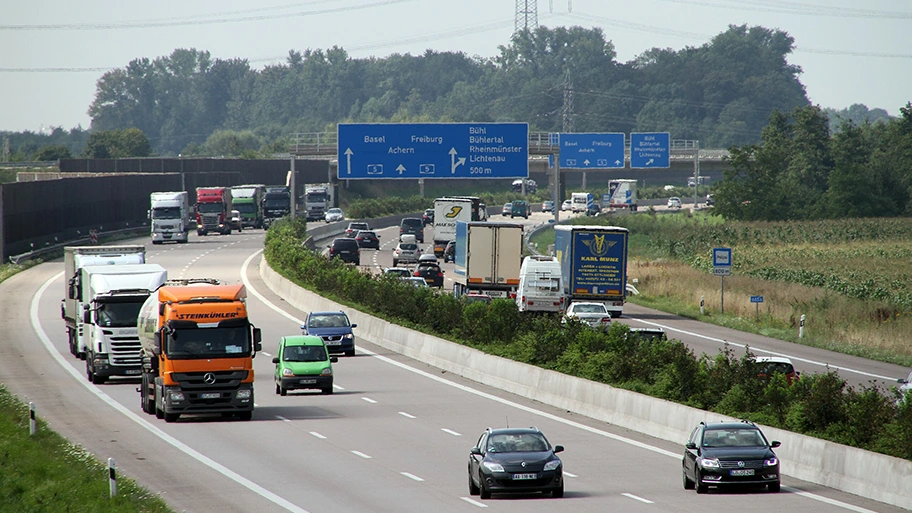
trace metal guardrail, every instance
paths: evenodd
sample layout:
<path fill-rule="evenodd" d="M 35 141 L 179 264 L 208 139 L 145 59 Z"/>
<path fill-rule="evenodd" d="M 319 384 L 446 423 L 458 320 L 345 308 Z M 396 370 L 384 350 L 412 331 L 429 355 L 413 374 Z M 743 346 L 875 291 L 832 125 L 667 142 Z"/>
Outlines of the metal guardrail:
<path fill-rule="evenodd" d="M 58 251 L 62 251 L 65 246 L 82 245 L 96 245 L 98 239 L 93 239 L 89 236 L 81 238 L 67 241 L 32 250 L 28 252 L 17 255 L 10 255 L 9 258 L 10 263 L 17 265 L 22 262 L 38 258 Z M 149 226 L 138 226 L 104 232 L 98 232 L 97 237 L 109 237 L 118 235 L 149 234 Z"/>
<path fill-rule="evenodd" d="M 53 161 L 38 161 L 16 162 L 0 162 L 0 168 L 26 168 L 33 167 L 38 168 L 57 167 L 59 162 L 55 160 Z"/>
<path fill-rule="evenodd" d="M 338 139 L 337 132 L 305 132 L 290 134 L 291 142 L 289 146 L 289 154 L 296 156 L 338 156 Z M 700 160 L 711 161 L 720 161 L 729 156 L 728 150 L 722 149 L 699 149 L 699 141 L 693 140 L 670 140 L 669 157 L 673 160 L 693 160 L 697 154 Z M 545 155 L 559 153 L 560 148 L 557 133 L 543 132 L 529 132 L 529 149 L 530 155 Z M 629 160 L 630 153 L 629 139 L 626 140 L 625 157 Z"/>

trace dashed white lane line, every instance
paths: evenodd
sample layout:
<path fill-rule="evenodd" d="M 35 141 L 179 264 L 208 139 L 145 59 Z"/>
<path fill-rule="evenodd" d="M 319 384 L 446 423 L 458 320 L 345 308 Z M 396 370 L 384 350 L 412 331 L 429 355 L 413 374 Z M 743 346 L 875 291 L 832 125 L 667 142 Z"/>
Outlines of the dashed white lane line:
<path fill-rule="evenodd" d="M 564 477 L 565 476 L 573 478 L 577 478 L 579 476 L 565 471 L 563 473 Z"/>
<path fill-rule="evenodd" d="M 285 422 L 291 422 L 290 420 L 282 416 L 276 415 L 275 417 L 280 420 L 284 421 Z"/>
<path fill-rule="evenodd" d="M 367 459 L 372 459 L 372 457 L 366 454 L 359 451 L 352 450 L 351 452 L 356 455 L 362 458 Z"/>
<path fill-rule="evenodd" d="M 326 439 L 327 437 L 317 432 L 313 431 L 312 431 L 308 433 L 319 439 Z"/>
<path fill-rule="evenodd" d="M 473 505 L 482 508 L 487 508 L 488 506 L 471 498 L 467 497 L 460 497 L 460 499 Z"/>
<path fill-rule="evenodd" d="M 408 472 L 401 472 L 400 474 L 413 480 L 418 482 L 422 482 L 425 480 Z"/>
<path fill-rule="evenodd" d="M 622 493 L 622 495 L 641 502 L 648 504 L 653 504 L 654 502 L 644 498 L 628 493 Z"/>
<path fill-rule="evenodd" d="M 444 428 L 440 429 L 444 432 L 445 432 L 454 436 L 461 436 L 461 434 L 457 432 L 446 428 Z"/>
<path fill-rule="evenodd" d="M 335 389 L 340 390 L 344 390 L 346 389 L 341 386 L 337 385 L 334 382 L 333 387 Z"/>
<path fill-rule="evenodd" d="M 414 419 L 417 418 L 413 415 L 409 414 L 405 412 L 398 412 L 399 414 L 403 416 L 412 419 Z"/>
<path fill-rule="evenodd" d="M 377 402 L 377 401 L 367 397 L 362 397 L 362 400 L 372 404 L 376 404 Z"/>

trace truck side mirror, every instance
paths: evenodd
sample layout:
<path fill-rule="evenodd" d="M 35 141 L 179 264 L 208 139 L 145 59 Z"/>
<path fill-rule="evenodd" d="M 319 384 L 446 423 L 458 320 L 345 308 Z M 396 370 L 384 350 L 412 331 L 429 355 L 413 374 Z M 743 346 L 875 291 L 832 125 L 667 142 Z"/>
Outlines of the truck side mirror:
<path fill-rule="evenodd" d="M 260 328 L 253 328 L 254 351 L 262 351 L 261 336 L 261 332 Z"/>
<path fill-rule="evenodd" d="M 83 313 L 83 323 L 86 324 L 90 324 L 91 322 L 91 312 L 87 307 Z"/>
<path fill-rule="evenodd" d="M 161 346 L 162 348 L 161 340 L 162 336 L 161 332 L 155 332 L 153 336 L 153 347 L 152 351 L 155 356 L 161 355 Z"/>

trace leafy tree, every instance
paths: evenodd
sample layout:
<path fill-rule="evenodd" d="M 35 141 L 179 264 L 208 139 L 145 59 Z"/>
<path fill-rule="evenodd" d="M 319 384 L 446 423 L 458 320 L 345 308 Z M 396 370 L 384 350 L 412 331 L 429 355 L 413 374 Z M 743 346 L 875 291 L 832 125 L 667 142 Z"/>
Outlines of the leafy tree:
<path fill-rule="evenodd" d="M 116 158 L 147 157 L 152 155 L 151 145 L 146 137 L 139 129 L 132 128 L 124 130 L 105 130 L 91 132 L 82 156 L 89 158 Z"/>
<path fill-rule="evenodd" d="M 51 161 L 66 158 L 71 158 L 72 155 L 69 149 L 66 145 L 58 144 L 56 145 L 45 145 L 38 149 L 38 151 L 33 155 L 32 159 L 38 161 Z"/>
<path fill-rule="evenodd" d="M 206 140 L 205 147 L 205 152 L 211 156 L 240 156 L 246 152 L 255 152 L 260 147 L 261 143 L 259 139 L 253 132 L 248 130 L 239 132 L 224 130 L 219 130 L 214 133 Z"/>

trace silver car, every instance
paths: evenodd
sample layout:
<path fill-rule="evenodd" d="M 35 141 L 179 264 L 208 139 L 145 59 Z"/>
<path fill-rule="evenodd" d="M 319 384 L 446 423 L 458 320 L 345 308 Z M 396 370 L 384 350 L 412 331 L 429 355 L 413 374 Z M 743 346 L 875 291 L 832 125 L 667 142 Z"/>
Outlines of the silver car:
<path fill-rule="evenodd" d="M 344 215 L 343 211 L 339 208 L 330 208 L 324 215 L 325 222 L 329 223 L 332 222 L 336 222 L 344 220 Z"/>
<path fill-rule="evenodd" d="M 569 305 L 562 322 L 566 323 L 570 319 L 576 319 L 589 325 L 594 328 L 607 329 L 610 325 L 611 321 L 611 317 L 606 307 L 603 303 L 593 302 L 574 302 Z"/>
<path fill-rule="evenodd" d="M 421 255 L 421 251 L 417 243 L 409 242 L 400 242 L 394 250 L 393 253 L 393 266 L 395 267 L 402 263 L 417 263 Z"/>

